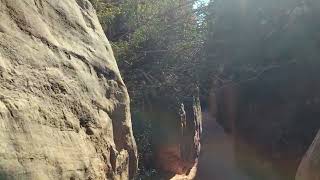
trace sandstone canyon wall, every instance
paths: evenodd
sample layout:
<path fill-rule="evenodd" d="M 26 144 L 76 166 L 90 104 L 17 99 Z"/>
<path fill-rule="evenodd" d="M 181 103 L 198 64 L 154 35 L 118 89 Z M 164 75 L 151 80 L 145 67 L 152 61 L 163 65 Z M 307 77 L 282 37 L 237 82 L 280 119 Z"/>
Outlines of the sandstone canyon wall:
<path fill-rule="evenodd" d="M 260 176 L 256 179 L 276 179 L 269 174 L 277 174 L 278 179 L 294 179 L 300 161 L 310 145 L 320 127 L 320 100 L 319 55 L 319 24 L 313 22 L 314 17 L 319 17 L 320 1 L 285 0 L 280 2 L 275 0 L 264 1 L 254 0 L 248 0 L 244 2 L 236 0 L 227 1 L 217 1 L 214 6 L 216 10 L 212 36 L 207 50 L 208 56 L 222 64 L 216 71 L 212 77 L 214 93 L 211 97 L 212 114 L 216 114 L 218 122 L 224 126 L 225 130 L 233 135 L 235 143 L 235 149 L 237 160 L 242 167 L 252 176 Z"/>
<path fill-rule="evenodd" d="M 121 77 L 109 43 L 100 25 L 94 10 L 88 0 L 0 0 L 0 179 L 53 179 L 133 179 L 137 164 L 136 147 L 132 132 L 128 93 Z"/>
<path fill-rule="evenodd" d="M 301 160 L 315 136 L 320 127 L 319 117 L 320 119 L 320 103 L 319 99 L 320 81 L 318 74 L 319 65 L 314 63 L 305 63 L 304 65 L 298 64 L 287 65 L 278 69 L 277 68 L 264 73 L 258 79 L 246 82 L 239 85 L 230 85 L 226 86 L 215 93 L 213 98 L 211 111 L 216 113 L 217 118 L 227 131 L 234 136 L 235 144 L 235 153 L 240 166 L 251 167 L 253 172 L 259 168 L 262 169 L 263 176 L 270 176 L 270 171 L 283 179 L 294 179 L 295 174 Z M 305 167 L 309 167 L 311 158 L 308 152 L 301 166 L 300 171 L 305 172 Z M 315 153 L 311 156 L 316 156 L 316 150 L 311 149 L 317 149 L 317 138 L 309 150 Z"/>
<path fill-rule="evenodd" d="M 145 118 L 150 119 L 152 124 L 152 144 L 154 165 L 159 172 L 161 177 L 167 179 L 193 179 L 196 174 L 199 156 L 201 147 L 200 140 L 202 128 L 202 122 L 200 102 L 197 94 L 194 97 L 182 98 L 178 100 L 174 97 L 158 97 L 152 100 L 153 102 L 145 113 Z"/>

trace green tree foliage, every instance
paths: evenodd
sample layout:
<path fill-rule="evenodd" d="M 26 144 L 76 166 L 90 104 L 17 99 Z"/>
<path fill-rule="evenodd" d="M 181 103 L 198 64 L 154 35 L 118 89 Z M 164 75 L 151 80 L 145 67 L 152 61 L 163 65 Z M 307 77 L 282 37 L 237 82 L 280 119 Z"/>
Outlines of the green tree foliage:
<path fill-rule="evenodd" d="M 198 5 L 196 10 L 194 7 L 196 0 L 147 0 L 125 0 L 121 1 L 91 0 L 97 11 L 101 22 L 108 37 L 112 44 L 121 70 L 131 95 L 132 102 L 140 107 L 148 100 L 148 95 L 162 91 L 169 93 L 169 88 L 175 95 L 185 94 L 186 89 L 191 89 L 195 87 L 197 80 L 195 70 L 195 66 L 199 65 L 199 53 L 203 43 L 203 25 L 197 13 L 201 13 L 204 9 L 204 6 Z"/>
<path fill-rule="evenodd" d="M 319 17 L 320 1 L 316 0 L 211 0 L 208 5 L 203 4 L 204 0 L 90 0 L 97 11 L 100 21 L 107 36 L 112 44 L 120 70 L 128 87 L 132 102 L 133 117 L 139 128 L 135 130 L 140 152 L 140 157 L 144 157 L 144 152 L 150 151 L 150 124 L 139 122 L 145 120 L 140 113 L 151 104 L 154 96 L 180 99 L 191 96 L 198 85 L 202 87 L 202 95 L 206 95 L 206 90 L 219 88 L 232 84 L 241 84 L 258 78 L 264 73 L 273 69 L 280 69 L 293 63 L 299 63 L 304 66 L 307 72 L 316 63 L 319 56 L 319 35 L 320 25 L 314 18 Z M 280 77 L 273 76 L 272 81 Z"/>

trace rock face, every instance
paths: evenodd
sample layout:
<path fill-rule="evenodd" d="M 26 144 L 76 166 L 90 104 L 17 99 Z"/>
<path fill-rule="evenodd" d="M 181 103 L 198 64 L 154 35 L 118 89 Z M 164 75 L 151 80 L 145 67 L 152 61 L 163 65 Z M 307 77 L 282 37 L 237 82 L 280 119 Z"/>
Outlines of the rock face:
<path fill-rule="evenodd" d="M 319 119 L 320 115 L 319 109 L 320 105 L 319 97 L 320 83 L 318 76 L 317 70 L 320 66 L 314 63 L 310 64 L 305 63 L 305 65 L 297 64 L 289 65 L 280 69 L 271 70 L 261 75 L 258 80 L 249 81 L 238 86 L 226 86 L 216 93 L 216 98 L 212 98 L 216 104 L 212 111 L 217 111 L 217 115 L 219 122 L 223 125 L 226 130 L 234 136 L 236 156 L 241 163 L 240 166 L 249 167 L 253 169 L 259 168 L 263 169 L 263 176 L 269 176 L 272 172 L 283 179 L 294 179 L 296 170 L 303 155 L 307 150 L 320 127 Z M 262 166 L 258 168 L 257 164 Z"/>
<path fill-rule="evenodd" d="M 152 111 L 150 111 L 151 116 L 148 116 L 152 119 L 153 133 L 153 146 L 156 165 L 160 173 L 168 176 L 165 178 L 180 179 L 193 179 L 196 174 L 197 164 L 200 152 L 201 145 L 200 144 L 200 139 L 202 128 L 202 123 L 201 110 L 199 98 L 194 97 L 185 99 L 181 104 L 169 101 L 162 102 L 158 105 L 153 106 Z M 171 107 L 173 104 L 177 104 L 175 108 Z"/>
<path fill-rule="evenodd" d="M 255 0 L 237 1 L 239 0 L 222 1 L 218 0 L 213 7 L 215 22 L 212 29 L 213 34 L 209 36 L 208 56 L 213 65 L 222 64 L 216 71 L 212 77 L 214 93 L 209 101 L 217 101 L 211 105 L 213 114 L 217 114 L 217 119 L 235 139 L 235 148 L 237 161 L 250 176 L 259 176 L 254 179 L 286 179 L 291 180 L 295 178 L 296 171 L 302 157 L 310 145 L 320 127 L 320 93 L 319 62 L 318 40 L 319 24 L 314 24 L 313 17 L 319 16 L 320 1 L 285 0 L 280 2 L 275 0 L 263 1 Z M 213 57 L 217 61 L 212 61 Z"/>
<path fill-rule="evenodd" d="M 297 172 L 296 179 L 297 180 L 320 180 L 320 130 L 317 135 L 309 149 L 302 160 Z"/>
<path fill-rule="evenodd" d="M 0 0 L 0 7 L 0 168 L 0 179 L 109 179 L 132 179 L 135 173 L 137 164 L 136 147 L 132 132 L 128 93 L 121 77 L 109 43 L 103 32 L 93 8 L 87 0 Z"/>

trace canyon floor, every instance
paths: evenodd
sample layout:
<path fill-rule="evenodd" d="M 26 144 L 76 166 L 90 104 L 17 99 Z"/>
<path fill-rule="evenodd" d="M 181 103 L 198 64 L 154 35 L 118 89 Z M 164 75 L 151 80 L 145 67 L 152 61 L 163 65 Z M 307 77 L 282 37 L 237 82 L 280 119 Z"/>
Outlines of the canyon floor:
<path fill-rule="evenodd" d="M 273 165 L 266 161 L 262 161 L 259 159 L 255 159 L 255 155 L 250 155 L 249 151 L 239 152 L 235 152 L 234 141 L 232 136 L 228 135 L 215 119 L 210 116 L 207 112 L 202 112 L 203 120 L 203 132 L 201 152 L 197 173 L 197 177 L 196 180 L 283 180 L 292 179 L 292 177 L 282 176 L 274 169 Z M 239 159 L 253 159 L 260 163 L 253 167 L 238 161 L 239 156 L 243 156 Z"/>
<path fill-rule="evenodd" d="M 199 164 L 197 179 L 200 180 L 249 180 L 249 178 L 247 177 L 237 168 L 235 158 L 233 145 L 232 138 L 225 133 L 223 129 L 207 112 L 203 112 L 203 123 L 204 123 L 202 147 L 202 153 L 200 157 Z"/>

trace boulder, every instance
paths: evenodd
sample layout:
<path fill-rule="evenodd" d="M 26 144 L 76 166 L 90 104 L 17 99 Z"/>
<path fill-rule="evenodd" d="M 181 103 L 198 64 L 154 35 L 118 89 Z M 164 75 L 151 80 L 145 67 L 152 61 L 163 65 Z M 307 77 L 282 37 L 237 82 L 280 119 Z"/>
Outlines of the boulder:
<path fill-rule="evenodd" d="M 132 132 L 129 102 L 129 98 L 126 87 L 121 77 L 110 45 L 100 25 L 94 9 L 88 0 L 0 0 L 0 7 L 0 150 L 0 179 L 39 179 L 43 180 L 50 179 L 133 179 L 136 171 L 137 161 L 136 147 Z"/>

